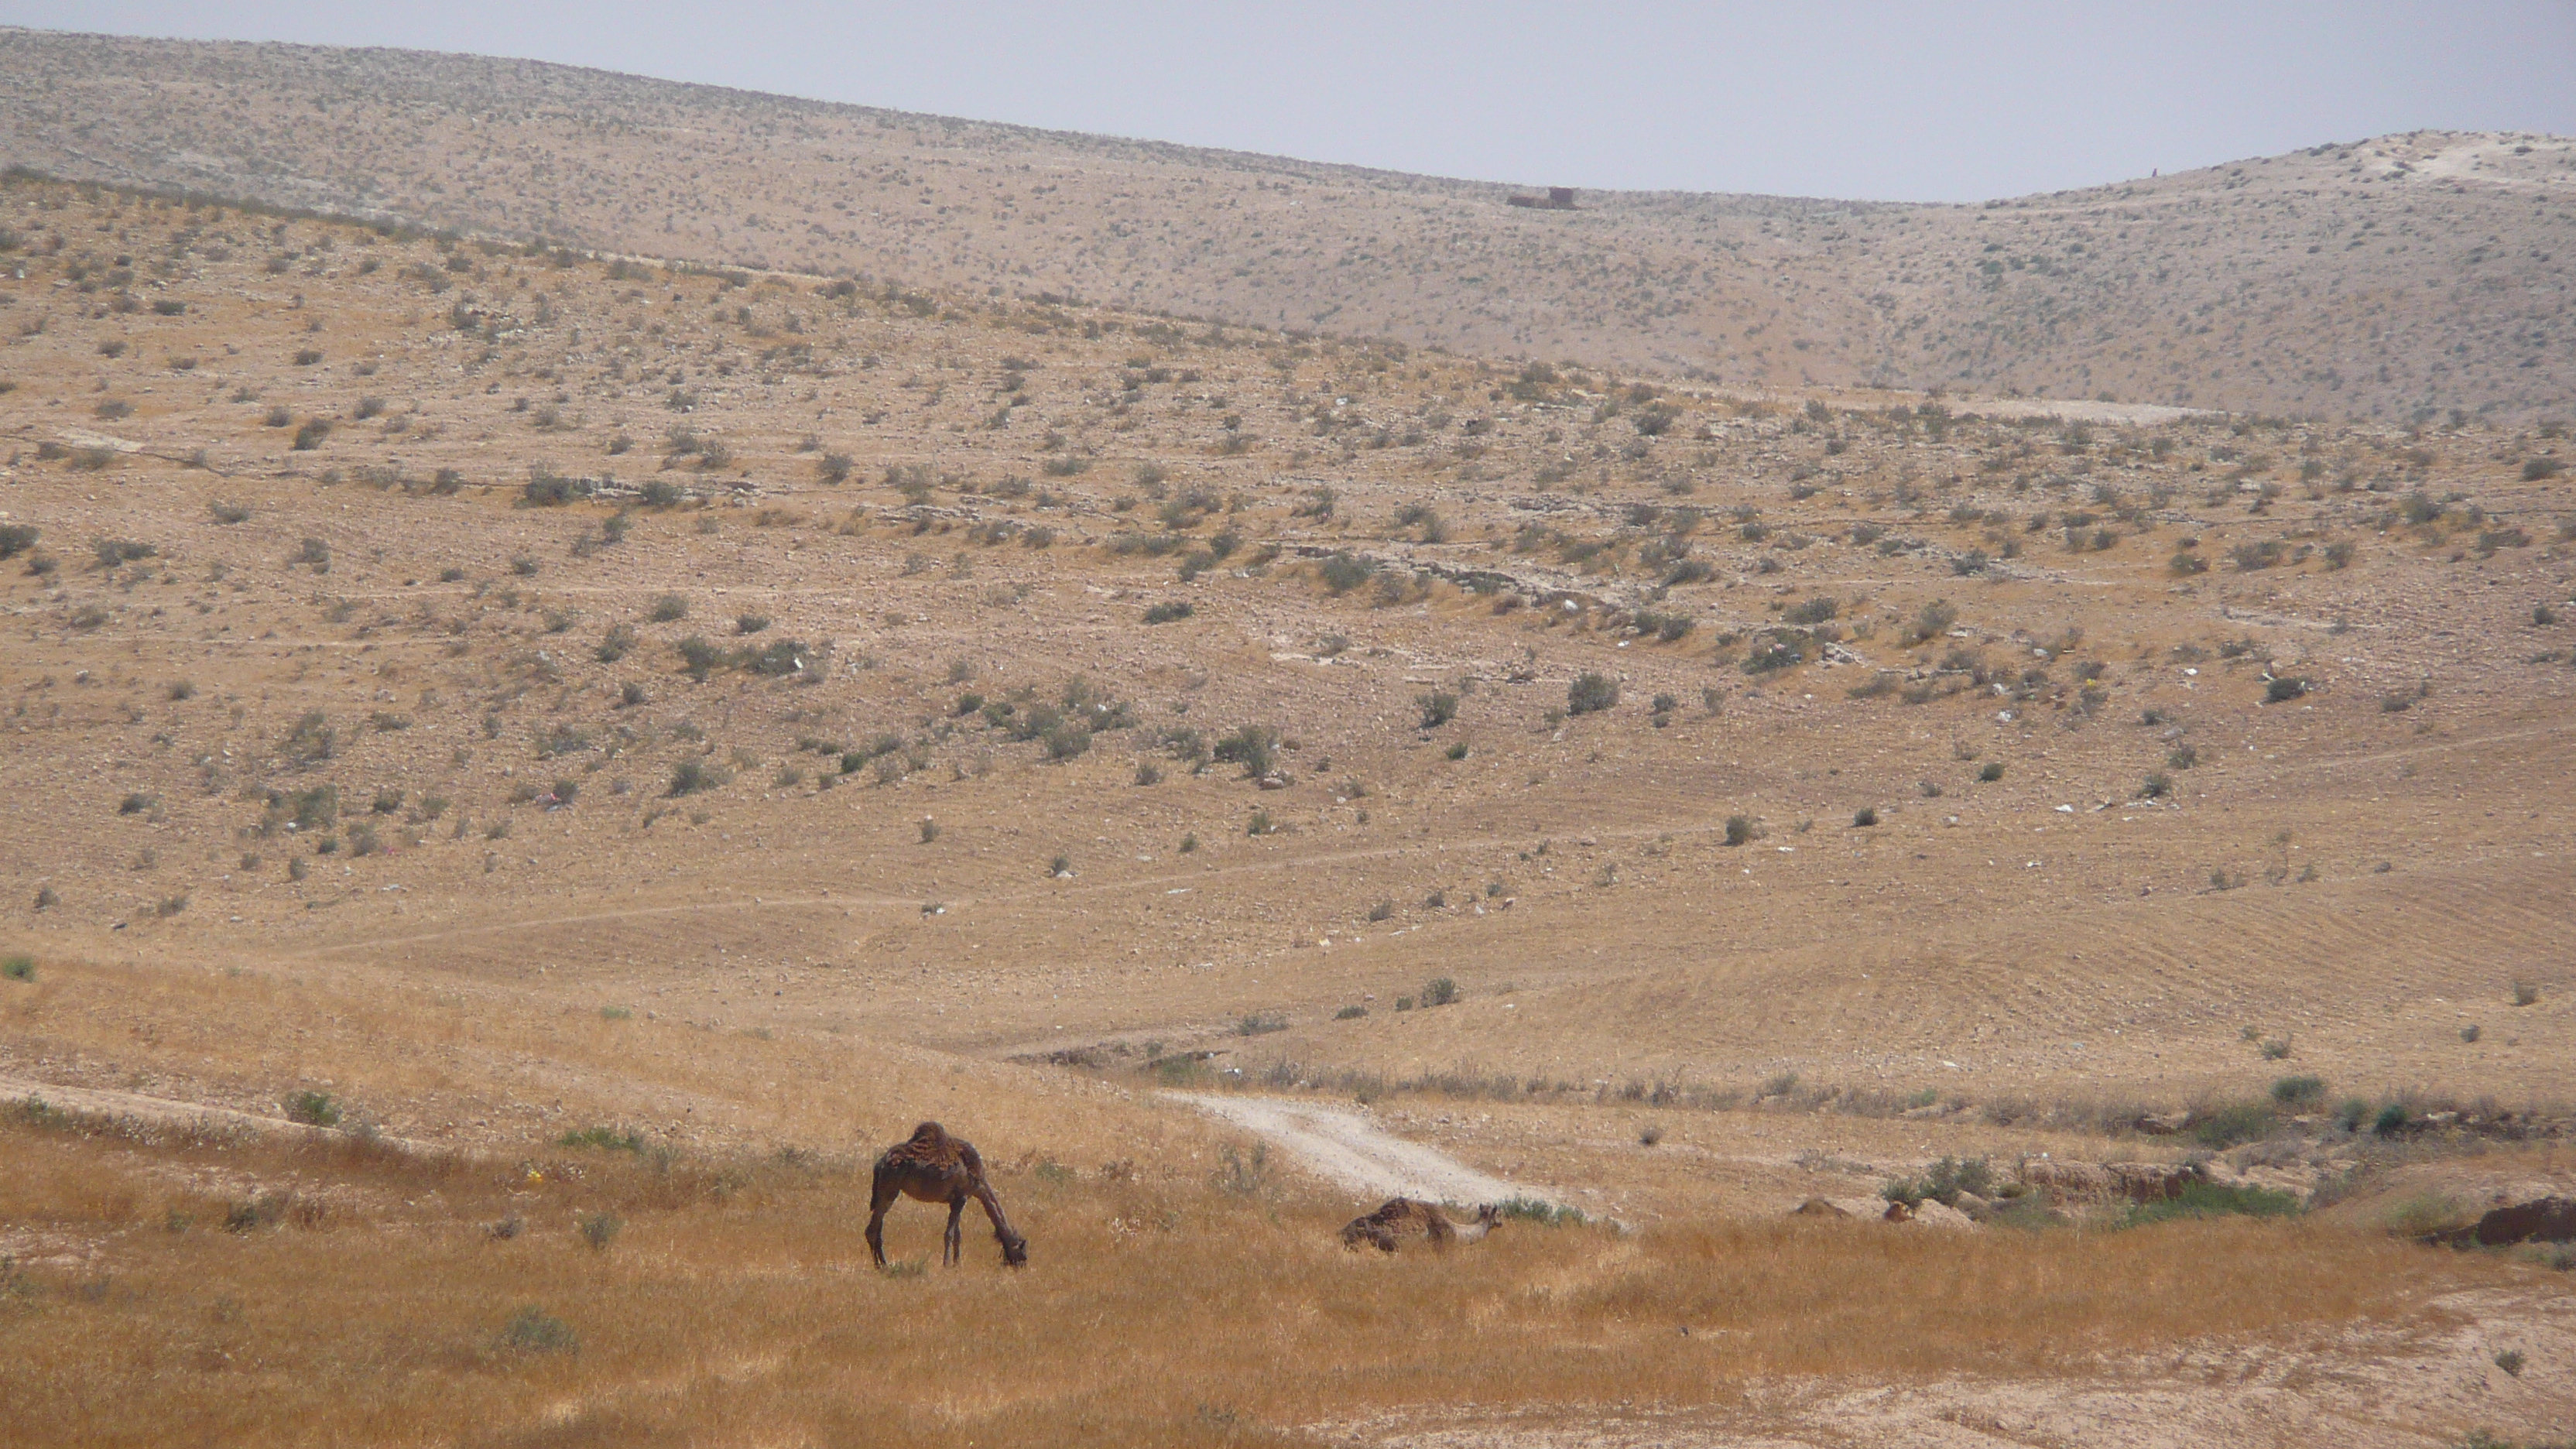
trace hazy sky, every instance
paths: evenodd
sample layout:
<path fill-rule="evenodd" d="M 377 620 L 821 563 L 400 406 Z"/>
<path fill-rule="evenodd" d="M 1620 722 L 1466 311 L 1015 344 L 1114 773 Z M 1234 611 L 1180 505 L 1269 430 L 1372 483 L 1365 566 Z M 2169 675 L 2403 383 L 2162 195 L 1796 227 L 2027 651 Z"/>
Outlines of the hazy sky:
<path fill-rule="evenodd" d="M 521 57 L 862 104 L 1535 185 L 1670 188 L 1912 200 L 1966 200 L 2077 186 L 2420 127 L 2576 132 L 2576 0 L 2436 4 L 1482 5 L 721 4 L 439 3 L 0 0 L 0 22 L 143 35 L 400 46 Z"/>

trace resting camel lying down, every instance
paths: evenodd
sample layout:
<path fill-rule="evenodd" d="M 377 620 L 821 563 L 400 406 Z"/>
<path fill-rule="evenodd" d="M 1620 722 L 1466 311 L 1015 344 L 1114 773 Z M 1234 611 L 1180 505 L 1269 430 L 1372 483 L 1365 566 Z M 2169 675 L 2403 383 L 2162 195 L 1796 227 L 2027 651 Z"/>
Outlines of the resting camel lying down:
<path fill-rule="evenodd" d="M 1445 1249 L 1453 1242 L 1475 1242 L 1487 1236 L 1501 1221 L 1501 1208 L 1490 1204 L 1480 1207 L 1474 1224 L 1454 1224 L 1439 1205 L 1397 1196 L 1370 1213 L 1355 1219 L 1341 1231 L 1344 1247 L 1355 1250 L 1365 1243 L 1390 1254 L 1397 1250 L 1401 1238 L 1420 1237 L 1435 1249 Z"/>

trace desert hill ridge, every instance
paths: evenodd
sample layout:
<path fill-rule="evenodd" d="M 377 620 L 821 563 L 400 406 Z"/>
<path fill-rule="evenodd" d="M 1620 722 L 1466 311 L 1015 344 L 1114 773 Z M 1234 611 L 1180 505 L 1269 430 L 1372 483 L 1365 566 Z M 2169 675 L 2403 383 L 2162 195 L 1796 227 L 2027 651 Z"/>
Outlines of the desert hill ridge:
<path fill-rule="evenodd" d="M 168 187 L 589 247 L 1013 295 L 1070 294 L 1131 309 L 1398 340 L 1474 354 L 1579 361 L 1756 386 L 1950 389 L 2400 421 L 2458 409 L 2510 421 L 2549 416 L 2576 383 L 2565 340 L 2570 242 L 2576 242 L 2576 142 L 2554 137 L 2422 131 L 2068 192 L 1958 206 L 1656 192 L 1585 192 L 1577 213 L 1509 208 L 1509 186 L 814 102 L 542 64 L 403 51 L 157 41 L 0 31 L 0 145 L 8 160 L 69 178 Z"/>

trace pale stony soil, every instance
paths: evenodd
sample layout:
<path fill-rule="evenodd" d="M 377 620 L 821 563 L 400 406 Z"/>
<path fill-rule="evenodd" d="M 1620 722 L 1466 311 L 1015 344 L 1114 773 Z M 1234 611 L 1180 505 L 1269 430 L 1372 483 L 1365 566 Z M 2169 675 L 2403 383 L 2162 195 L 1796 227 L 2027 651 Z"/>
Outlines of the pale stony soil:
<path fill-rule="evenodd" d="M 1811 1383 L 1755 1384 L 1738 1405 L 1718 1410 L 1593 1413 L 1580 1416 L 1415 1415 L 1324 1427 L 1327 1442 L 1400 1445 L 1410 1449 L 1641 1449 L 1649 1445 L 1713 1449 L 1815 1449 L 1856 1443 L 1963 1448 L 2105 1442 L 2173 1449 L 2214 1443 L 2366 1446 L 2370 1449 L 2424 1449 L 2460 1443 L 2458 1423 L 2519 1424 L 2539 1442 L 2552 1442 L 2576 1421 L 2576 1398 L 2564 1386 L 2576 1362 L 2576 1297 L 2485 1292 L 2456 1294 L 2433 1305 L 2432 1326 L 2316 1334 L 2277 1343 L 2198 1343 L 2147 1359 L 2102 1362 L 2095 1373 L 2029 1378 L 2002 1376 L 1852 1387 Z M 2519 1375 L 2498 1369 L 2494 1356 L 2509 1349 L 2525 1355 Z M 1721 1338 L 1710 1346 L 1712 1364 L 1722 1364 L 1727 1350 Z"/>
<path fill-rule="evenodd" d="M 0 851 L 0 929 L 36 979 L 0 982 L 0 1078 L 278 1114 L 288 1092 L 319 1088 L 396 1137 L 507 1154 L 589 1125 L 628 1126 L 683 1149 L 859 1157 L 931 1114 L 971 1128 L 1020 1193 L 1050 1170 L 1200 1183 L 1245 1142 L 1156 1087 L 1249 1085 L 1345 1109 L 1493 1176 L 1638 1224 L 1776 1215 L 1809 1194 L 1857 1199 L 1939 1157 L 2174 1158 L 2196 1144 L 2095 1129 L 2321 1076 L 2326 1097 L 2264 1170 L 2326 1173 L 2365 1147 L 2318 1119 L 2346 1096 L 2563 1131 L 2576 994 L 2565 952 L 2572 556 L 2562 428 L 1968 417 L 1920 398 L 1829 393 L 1778 403 L 1585 368 L 1538 370 L 1099 309 L 625 264 L 24 181 L 0 188 L 9 277 L 0 283 L 0 526 L 37 531 L 0 566 L 0 785 L 27 822 Z M 2251 1385 L 2190 1408 L 2216 1437 L 2315 1435 L 2345 1374 L 2389 1395 L 2382 1433 L 2477 1422 L 2552 1434 L 2559 1372 L 2494 1387 L 2490 1420 L 2457 1388 L 2478 1334 L 2528 1333 L 2535 1363 L 2562 1361 L 2561 1300 L 2535 1294 L 2415 1315 L 2406 1344 L 2219 1345 L 2205 1373 Z M 2185 1397 L 2205 1368 L 2167 1362 L 2079 1383 L 1797 1387 L 1772 1419 L 1693 1422 L 1687 1432 L 1928 1438 L 1985 1413 L 2027 1442 L 2101 1434 Z M 1274 789 L 1209 751 L 1245 725 L 1277 730 Z M 2456 1198 L 2562 1168 L 2516 1156 L 2457 1167 Z M 1569 684 L 1589 672 L 1619 683 L 1613 708 L 1568 717 Z M 735 651 L 692 679 L 682 641 Z M 1403 1010 L 1446 976 L 1464 1000 Z"/>
<path fill-rule="evenodd" d="M 187 189 L 510 237 L 1029 298 L 1051 294 L 1240 323 L 1393 338 L 1468 354 L 1561 359 L 1762 387 L 1898 386 L 2396 420 L 2462 409 L 2520 421 L 2562 412 L 2576 384 L 2566 292 L 2576 247 L 2576 141 L 2540 135 L 2415 132 L 2085 189 L 1956 207 L 1766 197 L 1585 191 L 1574 214 L 1508 207 L 1512 191 L 1584 177 L 1525 178 L 1522 186 L 1431 178 L 804 101 L 521 62 L 424 53 L 180 42 L 0 31 L 0 148 L 12 162 L 75 178 Z"/>

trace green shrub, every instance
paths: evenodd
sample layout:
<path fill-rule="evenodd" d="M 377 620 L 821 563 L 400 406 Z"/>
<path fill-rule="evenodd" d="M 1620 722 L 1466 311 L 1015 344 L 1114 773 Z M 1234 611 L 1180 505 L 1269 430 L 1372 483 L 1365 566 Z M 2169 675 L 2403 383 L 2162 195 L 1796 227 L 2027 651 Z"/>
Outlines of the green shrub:
<path fill-rule="evenodd" d="M 1221 740 L 1213 747 L 1212 758 L 1219 762 L 1242 763 L 1247 778 L 1269 775 L 1279 736 L 1276 728 L 1246 724 Z"/>
<path fill-rule="evenodd" d="M 1343 1021 L 1362 1018 L 1368 1015 L 1368 1008 L 1363 1004 L 1354 1003 L 1343 1007 L 1336 1012 L 1334 1020 Z"/>
<path fill-rule="evenodd" d="M 2410 1126 L 2408 1112 L 2402 1104 L 2390 1103 L 2380 1110 L 2373 1124 L 2373 1134 L 2385 1137 L 2400 1134 Z"/>
<path fill-rule="evenodd" d="M 1178 621 L 1192 617 L 1195 607 L 1186 599 L 1161 603 L 1150 606 L 1144 611 L 1143 622 L 1149 625 L 1155 625 Z"/>
<path fill-rule="evenodd" d="M 612 1213 L 605 1212 L 582 1217 L 579 1230 L 584 1241 L 595 1251 L 603 1252 L 609 1248 L 622 1228 L 622 1219 Z"/>
<path fill-rule="evenodd" d="M 20 955 L 0 959 L 0 979 L 22 982 L 32 982 L 36 975 L 35 963 L 31 957 Z"/>
<path fill-rule="evenodd" d="M 1515 1196 L 1497 1205 L 1502 1217 L 1541 1226 L 1584 1226 L 1589 1220 L 1583 1212 L 1571 1206 L 1556 1204 L 1524 1196 Z"/>
<path fill-rule="evenodd" d="M 2302 1107 L 2315 1105 L 2323 1100 L 2326 1084 L 2322 1078 L 2311 1075 L 2293 1075 L 2280 1078 L 2271 1085 L 2270 1094 L 2275 1102 L 2288 1107 Z"/>
<path fill-rule="evenodd" d="M 1427 1007 L 1445 1006 L 1463 1000 L 1463 993 L 1453 979 L 1445 976 L 1434 979 L 1426 985 L 1421 995 L 1421 1003 Z"/>
<path fill-rule="evenodd" d="M 342 1108 L 329 1094 L 312 1090 L 302 1090 L 291 1094 L 285 1100 L 285 1111 L 289 1120 L 310 1126 L 323 1127 L 336 1126 L 342 1119 Z"/>
<path fill-rule="evenodd" d="M 2125 1221 L 2138 1225 L 2172 1220 L 2237 1215 L 2264 1218 L 2295 1216 L 2303 1210 L 2300 1200 L 2292 1194 L 2251 1186 L 2234 1186 L 2198 1181 L 2186 1183 L 2178 1196 L 2158 1201 L 2132 1205 Z"/>
<path fill-rule="evenodd" d="M 677 797 L 721 787 L 731 778 L 720 767 L 711 767 L 702 759 L 692 758 L 681 761 L 674 767 L 669 789 L 670 795 Z"/>
<path fill-rule="evenodd" d="M 1568 687 L 1568 713 L 1574 715 L 1608 710 L 1618 703 L 1619 687 L 1617 682 L 1598 672 L 1587 672 L 1577 677 Z"/>
<path fill-rule="evenodd" d="M 1358 557 L 1347 551 L 1340 551 L 1327 558 L 1319 568 L 1319 577 L 1335 595 L 1343 594 L 1365 583 L 1375 574 L 1377 567 L 1374 561 Z"/>
<path fill-rule="evenodd" d="M 541 1353 L 578 1352 L 577 1338 L 570 1326 L 561 1320 L 545 1314 L 538 1307 L 528 1306 L 519 1309 L 499 1335 L 500 1346 L 510 1350 Z"/>
<path fill-rule="evenodd" d="M 2278 1125 L 2274 1111 L 2268 1104 L 2256 1102 L 2240 1102 L 2219 1107 L 2203 1116 L 2193 1127 L 2193 1136 L 2203 1145 L 2214 1150 L 2223 1150 L 2244 1142 L 2260 1140 L 2271 1135 Z"/>
<path fill-rule="evenodd" d="M 568 1130 L 557 1139 L 557 1145 L 568 1148 L 609 1150 L 642 1153 L 645 1144 L 641 1135 L 633 1130 L 599 1126 Z"/>
<path fill-rule="evenodd" d="M 1726 819 L 1724 839 L 1728 846 L 1740 846 L 1752 841 L 1755 833 L 1753 821 L 1748 816 L 1737 814 Z"/>
<path fill-rule="evenodd" d="M 1234 1031 L 1237 1036 L 1249 1037 L 1286 1030 L 1289 1024 L 1283 1015 L 1257 1012 L 1245 1015 L 1235 1024 Z"/>

